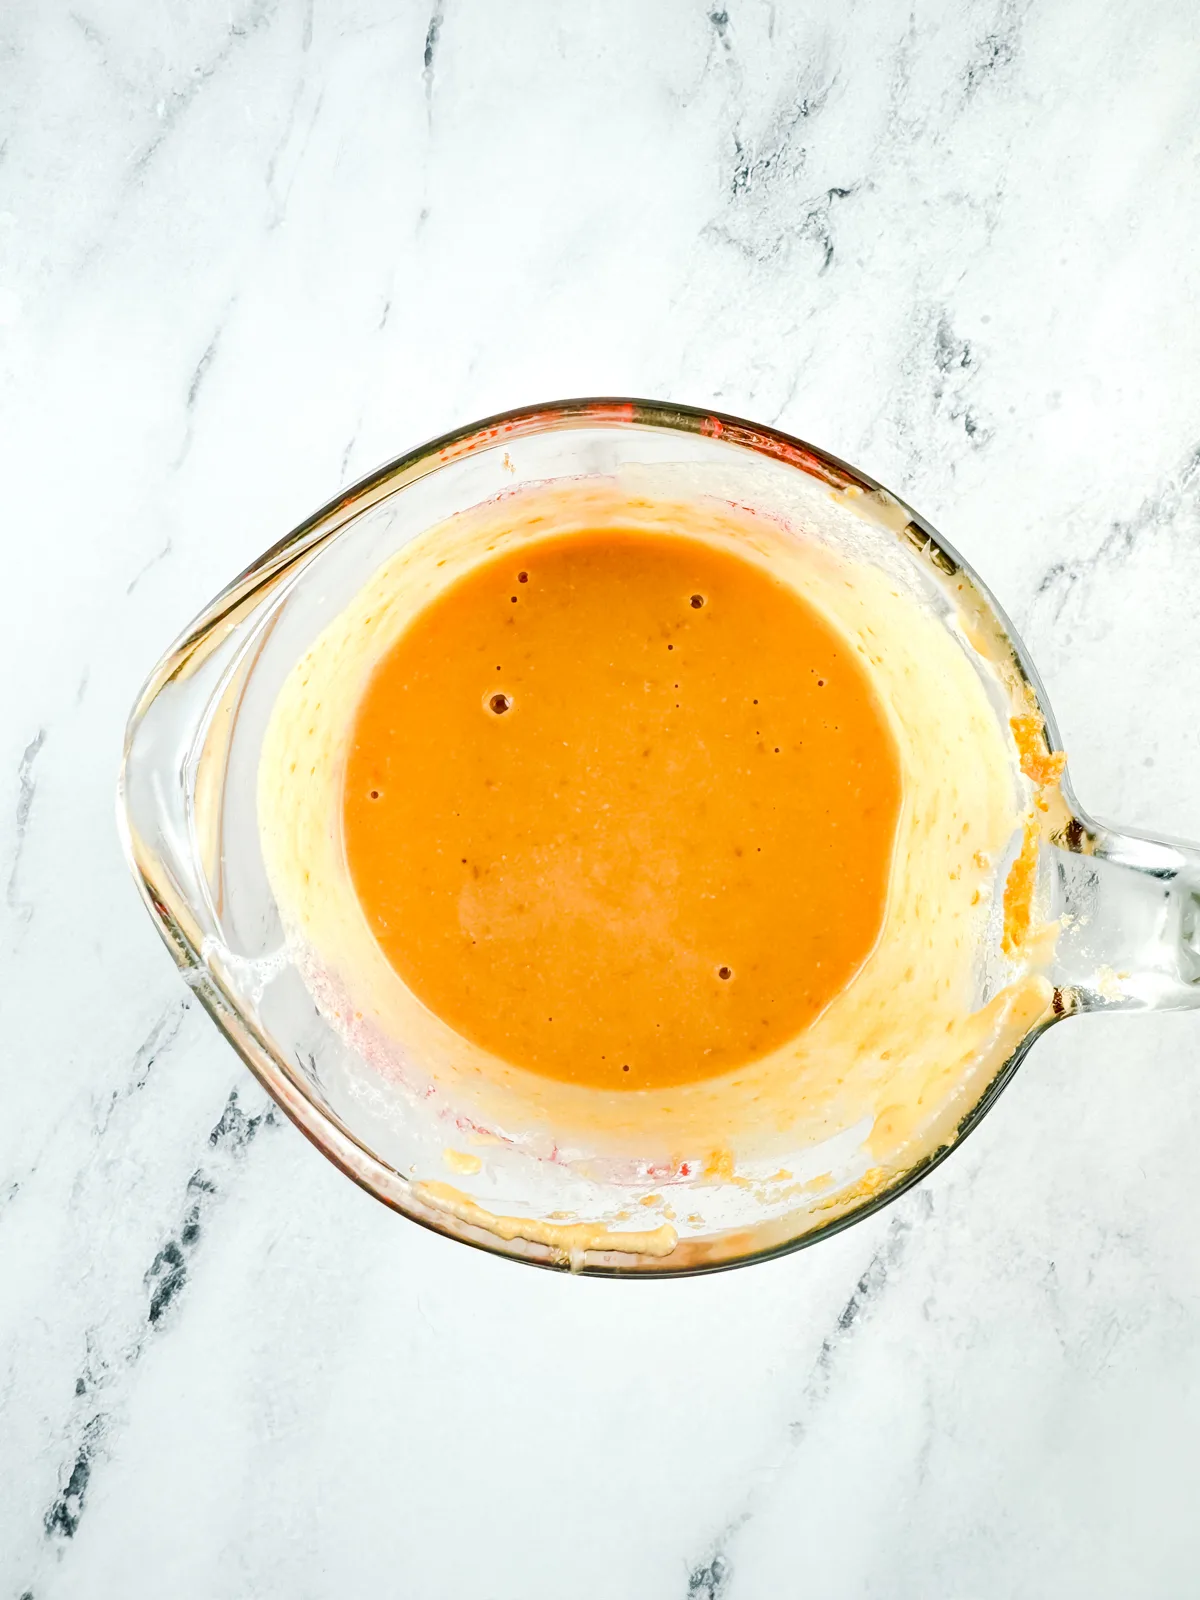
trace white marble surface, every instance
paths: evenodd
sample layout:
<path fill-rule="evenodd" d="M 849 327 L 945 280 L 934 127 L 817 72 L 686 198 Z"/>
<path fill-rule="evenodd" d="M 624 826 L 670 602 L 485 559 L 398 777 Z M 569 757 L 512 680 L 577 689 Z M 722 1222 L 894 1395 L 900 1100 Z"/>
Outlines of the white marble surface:
<path fill-rule="evenodd" d="M 810 436 L 907 495 L 973 560 L 1007 603 L 1045 672 L 1085 802 L 1123 822 L 1200 835 L 1196 601 L 1200 587 L 1200 99 L 1194 0 L 840 0 L 609 0 L 227 0 L 10 0 L 0 13 L 0 472 L 5 601 L 0 637 L 0 1062 L 0 1599 L 317 1600 L 365 1591 L 424 1600 L 965 1600 L 1196 1595 L 1195 1443 L 1200 1422 L 1200 1015 L 1089 1019 L 1052 1032 L 978 1134 L 922 1188 L 867 1224 L 786 1261 L 704 1280 L 640 1285 L 571 1280 L 484 1257 L 406 1225 L 346 1182 L 277 1117 L 181 985 L 130 885 L 113 828 L 113 782 L 127 705 L 163 645 L 225 579 L 338 487 L 413 442 L 498 408 L 568 393 L 634 393 L 719 405 Z"/>

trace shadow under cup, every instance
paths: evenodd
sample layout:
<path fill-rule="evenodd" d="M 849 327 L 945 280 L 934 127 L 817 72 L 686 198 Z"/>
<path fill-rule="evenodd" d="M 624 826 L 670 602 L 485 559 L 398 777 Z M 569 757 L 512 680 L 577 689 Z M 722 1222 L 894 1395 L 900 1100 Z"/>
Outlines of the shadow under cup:
<path fill-rule="evenodd" d="M 1080 1010 L 1197 1003 L 1200 870 L 1193 849 L 1106 830 L 1081 815 L 1049 754 L 1059 743 L 1030 663 L 989 593 L 919 516 L 870 480 L 811 446 L 727 416 L 639 401 L 579 400 L 508 414 L 435 441 L 368 477 L 273 548 L 217 597 L 155 669 L 130 718 L 120 787 L 127 851 L 147 903 L 186 980 L 267 1090 L 308 1137 L 349 1176 L 398 1211 L 451 1237 L 528 1262 L 608 1275 L 680 1274 L 729 1266 L 794 1249 L 877 1209 L 929 1171 L 982 1116 L 1042 1027 Z M 647 504 L 688 500 L 785 548 L 816 550 L 887 585 L 970 666 L 1008 750 L 1017 827 L 994 865 L 995 895 L 971 923 L 969 1014 L 1000 1019 L 974 1034 L 975 1055 L 924 1111 L 892 1107 L 905 1132 L 881 1144 L 882 1119 L 775 1119 L 760 1148 L 741 1147 L 714 1100 L 711 1129 L 695 1118 L 685 1141 L 588 1141 L 586 1131 L 521 1120 L 518 1107 L 488 1106 L 432 1056 L 357 1013 L 351 989 L 300 936 L 275 899 L 260 839 L 257 780 L 273 709 L 292 670 L 380 567 L 422 534 L 433 541 L 504 496 L 514 508 L 558 485 L 567 493 L 592 483 Z M 1005 891 L 1020 859 L 1035 936 L 1016 952 L 1005 932 Z M 878 1073 L 889 1053 L 878 1038 L 867 1045 Z M 946 708 L 925 694 L 918 714 L 936 719 Z"/>

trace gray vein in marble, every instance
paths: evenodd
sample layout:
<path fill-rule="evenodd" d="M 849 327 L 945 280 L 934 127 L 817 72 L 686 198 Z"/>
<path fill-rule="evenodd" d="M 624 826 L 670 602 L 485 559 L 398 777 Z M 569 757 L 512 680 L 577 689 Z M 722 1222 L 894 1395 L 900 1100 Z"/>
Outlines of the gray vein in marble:
<path fill-rule="evenodd" d="M 945 300 L 921 302 L 912 312 L 907 346 L 899 367 L 902 381 L 885 400 L 874 425 L 883 425 L 902 444 L 907 461 L 907 476 L 913 476 L 928 459 L 944 459 L 942 437 L 929 423 L 950 422 L 973 451 L 981 451 L 994 437 L 995 429 L 975 395 L 983 365 L 972 342 L 958 334 Z M 957 451 L 950 456 L 946 469 L 953 478 L 958 464 Z M 925 427 L 914 427 L 914 418 L 928 417 Z"/>
<path fill-rule="evenodd" d="M 98 1413 L 89 1418 L 81 1431 L 68 1479 L 43 1518 L 47 1537 L 74 1538 L 83 1510 L 95 1452 L 105 1433 L 106 1418 Z"/>
<path fill-rule="evenodd" d="M 435 67 L 437 50 L 445 15 L 445 0 L 436 0 L 429 17 L 424 46 L 422 75 L 427 112 L 427 117 L 431 122 L 432 114 L 432 104 L 435 81 Z"/>
<path fill-rule="evenodd" d="M 135 574 L 126 587 L 126 596 L 132 595 L 145 576 L 155 567 L 170 555 L 173 547 L 172 539 L 168 537 L 158 551 L 148 558 Z"/>
<path fill-rule="evenodd" d="M 275 179 L 280 161 L 294 133 L 295 123 L 305 86 L 303 81 L 298 84 L 291 101 L 283 132 L 268 160 L 265 181 L 266 190 L 276 201 L 267 223 L 268 232 L 278 228 L 285 216 L 296 172 L 300 169 L 324 104 L 325 91 L 322 87 L 317 94 L 293 166 L 293 174 L 289 179 L 282 195 L 276 198 L 274 194 Z"/>
<path fill-rule="evenodd" d="M 797 198 L 796 191 L 808 167 L 810 136 L 839 84 L 838 70 L 818 56 L 805 62 L 787 91 L 778 98 L 760 134 L 748 133 L 740 92 L 734 96 L 738 109 L 730 134 L 734 158 L 727 181 L 727 199 L 720 213 L 701 230 L 701 237 L 736 252 L 758 274 L 778 271 L 795 246 L 812 252 L 816 280 L 828 275 L 837 252 L 835 215 L 839 207 L 869 185 L 866 176 L 856 170 L 838 175 L 838 180 Z M 800 377 L 797 363 L 783 399 L 769 407 L 769 421 L 778 421 L 793 401 Z M 809 304 L 805 316 L 810 318 L 815 308 Z M 729 44 L 724 28 L 720 37 Z"/>
<path fill-rule="evenodd" d="M 910 96 L 912 65 L 918 41 L 919 21 L 915 13 L 910 11 L 907 27 L 897 43 L 888 89 L 889 121 L 889 137 L 905 129 L 911 133 L 916 125 L 916 116 L 906 113 Z"/>
<path fill-rule="evenodd" d="M 263 1128 L 279 1124 L 273 1106 L 251 1116 L 242 1109 L 235 1087 L 207 1139 L 208 1152 L 187 1180 L 178 1218 L 144 1274 L 145 1308 L 140 1324 L 125 1343 L 116 1345 L 106 1330 L 90 1329 L 86 1336 L 86 1357 L 75 1383 L 73 1414 L 66 1429 L 64 1462 L 59 1474 L 59 1490 L 42 1516 L 46 1539 L 59 1543 L 73 1538 L 78 1530 L 97 1467 L 112 1453 L 113 1439 L 125 1410 L 129 1378 L 153 1338 L 171 1321 L 213 1205 L 230 1186 L 234 1170 Z M 135 1088 L 139 1074 L 143 1083 L 155 1057 L 177 1033 L 183 1008 L 176 1006 L 173 1029 L 169 1013 L 157 1023 L 138 1052 L 132 1077 Z"/>
<path fill-rule="evenodd" d="M 808 151 L 805 145 L 794 146 L 794 142 L 805 126 L 824 110 L 836 81 L 835 75 L 806 87 L 797 85 L 791 98 L 775 112 L 770 121 L 764 139 L 744 145 L 735 131 L 735 150 L 738 158 L 729 183 L 730 194 L 736 199 L 787 183 L 788 179 L 797 176 L 807 162 Z"/>
<path fill-rule="evenodd" d="M 194 408 L 204 380 L 217 350 L 224 326 L 224 319 L 228 314 L 230 307 L 228 305 L 222 319 L 218 324 L 200 357 L 193 372 L 187 392 L 185 407 L 190 413 Z"/>
<path fill-rule="evenodd" d="M 127 171 L 127 183 L 133 183 L 140 179 L 161 148 L 194 102 L 200 91 L 217 76 L 243 43 L 272 22 L 279 11 L 279 0 L 266 0 L 250 8 L 241 20 L 230 20 L 224 44 L 207 63 L 194 67 L 189 81 L 181 88 L 169 90 L 161 100 L 160 126 L 154 136 L 132 160 Z"/>
<path fill-rule="evenodd" d="M 915 1234 L 933 1212 L 932 1191 L 920 1188 L 894 1205 L 887 1232 L 868 1262 L 822 1343 L 799 1400 L 801 1416 L 789 1424 L 786 1441 L 776 1458 L 758 1470 L 740 1511 L 727 1522 L 703 1559 L 691 1568 L 686 1600 L 722 1600 L 734 1570 L 728 1549 L 742 1529 L 751 1522 L 764 1492 L 802 1444 L 815 1414 L 830 1398 L 837 1369 L 856 1336 L 876 1310 L 891 1284 Z"/>
<path fill-rule="evenodd" d="M 967 65 L 963 80 L 965 98 L 970 99 L 984 86 L 1003 77 L 1005 70 L 1013 64 L 1019 55 L 1021 30 L 1029 8 L 1028 4 L 1018 5 L 1011 0 L 1002 0 L 993 26 L 980 40 L 975 53 Z"/>
<path fill-rule="evenodd" d="M 107 1130 L 114 1111 L 118 1104 L 143 1089 L 157 1061 L 169 1049 L 179 1034 L 191 1006 L 191 996 L 185 993 L 169 1005 L 156 1020 L 135 1052 L 129 1073 L 124 1084 L 110 1091 L 108 1102 L 96 1123 L 96 1133 L 103 1135 Z"/>
<path fill-rule="evenodd" d="M 687 1600 L 724 1600 L 732 1577 L 732 1567 L 726 1557 L 717 1552 L 708 1562 L 691 1570 L 688 1579 Z"/>
<path fill-rule="evenodd" d="M 45 742 L 47 730 L 43 725 L 24 750 L 18 769 L 18 794 L 15 812 L 14 841 L 11 863 L 5 894 L 6 905 L 20 923 L 28 923 L 33 914 L 34 903 L 22 899 L 19 892 L 21 863 L 37 785 L 34 769 L 38 756 Z"/>
<path fill-rule="evenodd" d="M 1051 564 L 1038 583 L 1033 599 L 1034 614 L 1043 609 L 1051 622 L 1059 622 L 1069 600 L 1078 595 L 1099 572 L 1118 565 L 1130 557 L 1145 534 L 1154 529 L 1169 526 L 1194 500 L 1200 505 L 1200 444 L 1196 444 L 1161 488 L 1144 500 L 1132 517 L 1125 521 L 1114 520 L 1107 535 L 1091 554 Z"/>
<path fill-rule="evenodd" d="M 910 1201 L 894 1214 L 883 1241 L 871 1258 L 838 1316 L 834 1329 L 825 1338 L 804 1392 L 802 1408 L 808 1415 L 792 1422 L 789 1430 L 793 1441 L 800 1441 L 807 1431 L 812 1413 L 829 1395 L 837 1363 L 842 1359 L 850 1335 L 876 1307 L 881 1297 L 893 1280 L 894 1272 L 909 1247 L 914 1231 L 914 1220 L 923 1224 L 933 1212 L 932 1190 L 925 1188 L 914 1192 Z"/>
<path fill-rule="evenodd" d="M 945 399 L 947 415 L 952 422 L 960 423 L 970 445 L 977 450 L 990 441 L 994 430 L 983 425 L 964 397 L 966 382 L 958 376 L 973 367 L 974 359 L 971 342 L 955 335 L 947 310 L 943 309 L 938 316 L 933 353 L 933 363 L 937 375 L 933 381 L 932 393 L 935 407 L 941 406 Z"/>
<path fill-rule="evenodd" d="M 339 470 L 339 481 L 344 484 L 347 480 L 350 459 L 358 440 L 362 420 L 361 413 L 356 419 L 355 423 L 343 452 Z"/>
<path fill-rule="evenodd" d="M 234 296 L 228 300 L 204 349 L 198 359 L 190 377 L 184 403 L 185 428 L 183 438 L 170 470 L 176 473 L 187 457 L 193 443 L 195 415 L 198 401 L 217 353 L 230 316 L 238 298 Z M 168 538 L 164 547 L 137 573 L 127 589 L 130 594 L 146 572 L 170 552 L 171 542 Z"/>
<path fill-rule="evenodd" d="M 106 48 L 106 41 L 104 36 L 96 26 L 77 12 L 71 11 L 69 15 L 72 22 L 76 25 L 87 41 L 101 48 Z"/>
<path fill-rule="evenodd" d="M 157 1061 L 169 1051 L 179 1036 L 184 1022 L 192 1010 L 191 996 L 186 993 L 171 1002 L 155 1021 L 135 1051 L 130 1071 L 124 1083 L 110 1090 L 106 1102 L 96 1112 L 90 1130 L 99 1141 L 108 1133 L 118 1109 L 126 1105 L 146 1084 Z M 48 1147 L 72 1120 L 70 1113 L 51 1127 L 41 1145 L 26 1161 L 23 1175 L 14 1179 L 0 1201 L 0 1214 L 37 1172 Z M 76 1191 L 82 1179 L 82 1168 L 76 1178 Z"/>
<path fill-rule="evenodd" d="M 283 131 L 267 159 L 264 175 L 264 185 L 269 193 L 273 191 L 275 178 L 279 162 L 292 136 L 299 107 L 305 88 L 304 80 L 300 78 L 294 86 L 284 122 Z M 283 212 L 281 208 L 272 218 L 269 227 L 276 227 L 282 218 Z"/>
<path fill-rule="evenodd" d="M 986 36 L 982 42 L 979 56 L 968 65 L 965 77 L 965 92 L 968 97 L 974 94 L 984 81 L 1011 63 L 1014 57 L 1013 41 L 1004 35 L 993 33 Z"/>
<path fill-rule="evenodd" d="M 790 209 L 787 218 L 779 217 L 766 239 L 756 238 L 751 232 L 723 222 L 707 224 L 702 235 L 728 245 L 749 261 L 763 266 L 778 255 L 790 240 L 806 241 L 814 245 L 820 258 L 816 276 L 824 276 L 831 266 L 835 253 L 835 242 L 832 224 L 832 214 L 835 204 L 854 195 L 860 186 L 857 181 L 849 184 L 832 186 L 819 195 L 809 197 Z"/>
<path fill-rule="evenodd" d="M 730 76 L 735 103 L 740 106 L 744 79 L 738 54 L 731 36 L 730 17 L 727 8 L 714 6 L 707 14 L 710 30 L 709 45 L 701 79 L 713 69 L 714 61 L 719 61 Z M 734 137 L 736 143 L 736 121 Z"/>

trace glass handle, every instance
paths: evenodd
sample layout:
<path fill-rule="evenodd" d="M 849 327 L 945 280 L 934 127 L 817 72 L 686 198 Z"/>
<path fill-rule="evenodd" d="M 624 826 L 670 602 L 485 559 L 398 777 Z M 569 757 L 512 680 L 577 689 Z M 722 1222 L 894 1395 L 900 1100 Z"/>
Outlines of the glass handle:
<path fill-rule="evenodd" d="M 1052 914 L 1061 924 L 1051 976 L 1059 991 L 1056 1011 L 1086 1011 L 1110 1008 L 1143 1009 L 1179 1009 L 1200 1006 L 1200 847 L 1119 831 L 1077 815 L 1050 848 L 1054 875 Z"/>

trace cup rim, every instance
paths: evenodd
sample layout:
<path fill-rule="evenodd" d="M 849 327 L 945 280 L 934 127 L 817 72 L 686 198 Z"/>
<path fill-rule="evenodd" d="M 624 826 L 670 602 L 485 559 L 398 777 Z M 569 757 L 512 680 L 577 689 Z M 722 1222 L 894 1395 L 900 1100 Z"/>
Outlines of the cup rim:
<path fill-rule="evenodd" d="M 409 1220 L 459 1243 L 514 1261 L 563 1271 L 569 1264 L 545 1248 L 520 1239 L 504 1240 L 419 1200 L 413 1184 L 377 1156 L 337 1115 L 320 1105 L 247 1016 L 176 915 L 179 896 L 151 870 L 125 800 L 126 770 L 139 724 L 158 692 L 189 664 L 226 620 L 232 625 L 248 600 L 261 586 L 338 536 L 360 513 L 423 478 L 475 452 L 535 434 L 594 427 L 649 429 L 706 437 L 776 460 L 837 489 L 855 488 L 900 511 L 933 552 L 964 572 L 993 614 L 1057 747 L 1057 729 L 1041 683 L 1022 641 L 995 597 L 970 566 L 922 515 L 872 477 L 821 448 L 774 427 L 710 408 L 638 398 L 604 396 L 571 398 L 514 408 L 443 433 L 382 464 L 322 506 L 260 555 L 211 600 L 167 649 L 140 689 L 126 727 L 117 798 L 118 826 L 126 857 L 148 910 L 186 981 L 241 1059 L 283 1112 L 324 1156 L 367 1192 Z M 1052 1014 L 1040 1020 L 1022 1039 L 957 1125 L 954 1136 L 868 1199 L 797 1236 L 721 1259 L 672 1263 L 669 1257 L 569 1263 L 580 1275 L 622 1279 L 684 1277 L 729 1270 L 791 1254 L 835 1234 L 883 1209 L 925 1178 L 974 1131 L 1011 1080 L 1035 1039 L 1059 1017 Z"/>

